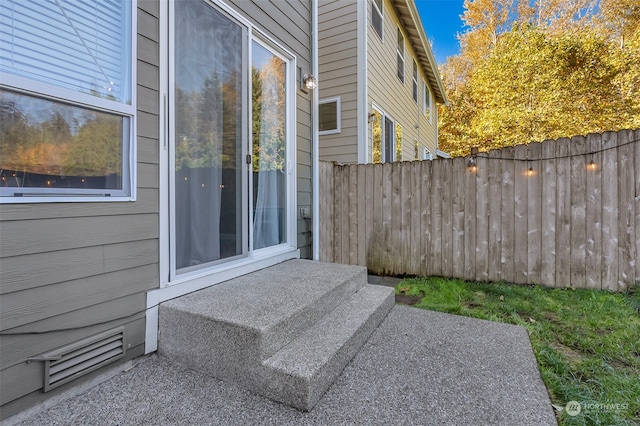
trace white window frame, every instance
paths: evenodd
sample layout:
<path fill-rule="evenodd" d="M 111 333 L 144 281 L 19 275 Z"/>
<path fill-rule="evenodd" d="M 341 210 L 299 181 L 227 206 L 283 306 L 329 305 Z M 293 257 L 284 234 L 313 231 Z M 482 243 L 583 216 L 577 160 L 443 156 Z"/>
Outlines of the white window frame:
<path fill-rule="evenodd" d="M 418 103 L 419 96 L 418 75 L 418 67 L 417 63 L 415 59 L 412 60 L 413 65 L 412 72 L 412 95 L 414 100 L 417 105 Z"/>
<path fill-rule="evenodd" d="M 382 8 L 381 11 L 376 2 L 376 0 L 371 0 L 371 8 L 372 12 L 371 25 L 374 29 L 374 32 L 379 36 L 380 40 L 384 41 L 384 1 L 386 0 L 381 0 Z M 373 23 L 373 18 L 375 12 L 380 16 L 381 28 L 379 33 Z"/>
<path fill-rule="evenodd" d="M 428 115 L 429 124 L 433 125 L 433 98 L 429 86 L 425 80 L 423 83 L 423 115 Z"/>
<path fill-rule="evenodd" d="M 397 44 L 396 48 L 397 56 L 397 76 L 400 81 L 404 84 L 406 79 L 405 70 L 405 39 L 404 35 L 399 27 L 397 27 Z M 402 46 L 402 51 L 400 50 L 400 46 Z"/>
<path fill-rule="evenodd" d="M 330 103 L 335 102 L 336 104 L 336 128 L 327 130 L 319 130 L 319 135 L 324 135 L 337 134 L 341 133 L 341 97 L 340 96 L 336 97 L 326 98 L 319 100 L 318 104 L 321 105 Z"/>
<path fill-rule="evenodd" d="M 129 79 L 131 104 L 127 104 L 110 100 L 11 74 L 3 73 L 0 87 L 21 94 L 73 106 L 116 115 L 129 119 L 128 140 L 123 140 L 123 178 L 122 190 L 103 189 L 51 188 L 41 188 L 37 187 L 25 188 L 22 196 L 8 195 L 7 188 L 0 188 L 0 204 L 23 203 L 84 202 L 110 202 L 135 201 L 137 194 L 137 174 L 136 111 L 137 73 L 136 69 L 137 41 L 137 0 L 132 0 L 129 4 L 131 8 L 130 13 L 131 24 L 130 57 L 131 74 Z M 9 188 L 12 194 L 16 192 L 13 188 Z"/>

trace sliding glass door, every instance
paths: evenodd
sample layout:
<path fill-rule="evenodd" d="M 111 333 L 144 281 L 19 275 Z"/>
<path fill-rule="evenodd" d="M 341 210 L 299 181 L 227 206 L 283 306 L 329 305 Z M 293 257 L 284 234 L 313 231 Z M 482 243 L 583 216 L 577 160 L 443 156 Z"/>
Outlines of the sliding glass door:
<path fill-rule="evenodd" d="M 253 34 L 251 25 L 207 0 L 194 1 L 177 1 L 172 3 L 171 40 L 169 118 L 170 194 L 169 199 L 171 276 L 216 265 L 243 257 L 251 257 L 254 250 L 261 250 L 287 243 L 290 239 L 289 222 L 294 219 L 290 213 L 291 169 L 289 165 L 290 115 L 293 109 L 289 86 L 293 81 L 290 75 L 293 60 L 271 44 Z"/>

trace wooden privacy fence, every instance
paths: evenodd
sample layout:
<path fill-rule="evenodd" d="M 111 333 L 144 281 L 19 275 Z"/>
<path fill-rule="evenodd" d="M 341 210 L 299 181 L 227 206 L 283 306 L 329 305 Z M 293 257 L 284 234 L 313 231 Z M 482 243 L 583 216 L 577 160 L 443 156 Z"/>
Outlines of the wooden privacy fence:
<path fill-rule="evenodd" d="M 386 275 L 442 276 L 479 281 L 503 281 L 524 284 L 543 284 L 547 286 L 604 289 L 622 291 L 640 282 L 640 130 L 625 130 L 511 147 L 479 154 L 475 157 L 476 171 L 468 167 L 468 158 L 362 165 L 343 165 L 322 161 L 320 171 L 320 260 L 366 266 L 372 273 Z"/>

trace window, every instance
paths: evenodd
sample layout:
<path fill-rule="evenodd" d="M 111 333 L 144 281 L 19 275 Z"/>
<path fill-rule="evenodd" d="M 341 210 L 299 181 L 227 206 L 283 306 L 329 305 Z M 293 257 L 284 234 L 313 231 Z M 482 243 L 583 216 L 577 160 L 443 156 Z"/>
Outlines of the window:
<path fill-rule="evenodd" d="M 384 162 L 383 156 L 384 150 L 384 125 L 383 114 L 379 111 L 374 108 L 371 115 L 372 127 L 372 143 L 373 147 L 372 156 L 372 163 L 380 163 Z"/>
<path fill-rule="evenodd" d="M 319 103 L 319 135 L 340 133 L 341 129 L 341 107 L 340 98 L 323 99 Z"/>
<path fill-rule="evenodd" d="M 419 158 L 419 144 L 417 139 L 414 139 L 414 160 L 418 160 Z"/>
<path fill-rule="evenodd" d="M 402 159 L 402 129 L 400 125 L 374 105 L 372 109 L 369 120 L 372 125 L 371 131 L 372 147 L 372 155 L 371 159 L 373 163 L 382 163 L 394 161 L 394 156 L 396 160 Z"/>
<path fill-rule="evenodd" d="M 0 71 L 3 75 L 0 96 L 0 194 L 3 202 L 16 202 L 55 201 L 79 200 L 90 201 L 134 198 L 134 125 L 135 107 L 132 77 L 134 73 L 132 55 L 134 46 L 131 3 L 114 0 L 97 1 L 86 4 L 71 0 L 52 2 L 14 0 L 0 4 L 0 16 L 4 30 L 0 34 Z"/>
<path fill-rule="evenodd" d="M 431 92 L 426 82 L 424 82 L 423 87 L 423 112 L 425 116 L 429 121 L 430 124 L 433 124 L 432 111 L 432 101 L 431 96 L 432 98 Z"/>
<path fill-rule="evenodd" d="M 418 102 L 418 69 L 417 64 L 415 60 L 413 60 L 413 71 L 412 88 L 412 92 L 413 98 L 416 103 Z"/>
<path fill-rule="evenodd" d="M 404 72 L 404 38 L 402 34 L 400 29 L 398 27 L 397 32 L 397 74 L 399 79 L 404 83 L 405 79 Z"/>
<path fill-rule="evenodd" d="M 402 161 L 403 155 L 402 156 L 403 151 L 402 140 L 402 126 L 398 123 L 396 123 L 395 126 L 395 161 Z"/>
<path fill-rule="evenodd" d="M 383 0 L 372 0 L 372 15 L 371 19 L 372 25 L 374 29 L 382 41 L 383 35 Z"/>

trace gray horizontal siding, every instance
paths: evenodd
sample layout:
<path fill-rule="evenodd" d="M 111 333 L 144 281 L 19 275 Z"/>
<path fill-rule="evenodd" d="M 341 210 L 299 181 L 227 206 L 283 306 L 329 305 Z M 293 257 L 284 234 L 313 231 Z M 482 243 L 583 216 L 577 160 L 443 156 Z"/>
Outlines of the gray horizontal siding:
<path fill-rule="evenodd" d="M 158 219 L 159 71 L 159 5 L 157 0 L 138 0 L 136 144 L 137 150 L 137 198 L 135 202 L 6 204 L 0 206 L 0 294 L 0 328 L 4 334 L 0 336 L 0 369 L 2 418 L 56 393 L 40 394 L 43 383 L 43 364 L 39 362 L 25 363 L 27 359 L 123 324 L 128 345 L 127 359 L 141 354 L 144 349 L 146 291 L 158 287 Z M 11 335 L 5 333 L 28 333 Z"/>

